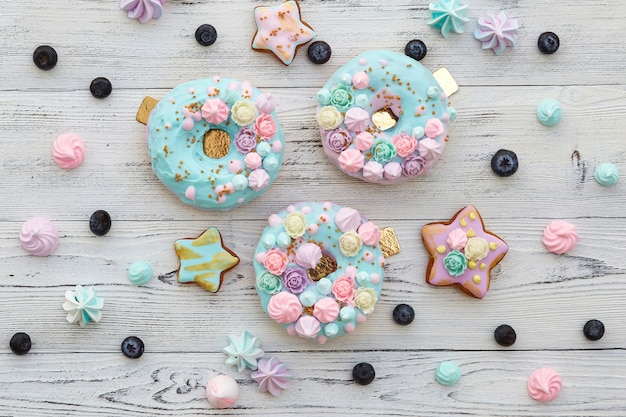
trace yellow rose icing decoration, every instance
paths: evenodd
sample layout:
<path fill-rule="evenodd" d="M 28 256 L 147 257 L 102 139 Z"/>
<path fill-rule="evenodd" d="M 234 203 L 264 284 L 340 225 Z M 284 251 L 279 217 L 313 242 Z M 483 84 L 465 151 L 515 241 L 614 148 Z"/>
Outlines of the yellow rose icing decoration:
<path fill-rule="evenodd" d="M 337 128 L 343 122 L 343 118 L 341 114 L 335 107 L 331 106 L 326 106 L 321 108 L 318 117 L 318 122 L 320 127 L 325 130 L 331 130 Z"/>
<path fill-rule="evenodd" d="M 376 293 L 374 289 L 370 288 L 360 287 L 356 292 L 354 300 L 356 305 L 363 313 L 367 315 L 371 313 L 374 309 L 376 303 L 378 299 Z"/>
<path fill-rule="evenodd" d="M 362 241 L 359 235 L 354 231 L 348 231 L 342 235 L 339 239 L 339 246 L 340 250 L 345 256 L 350 257 L 355 257 L 362 247 Z"/>
<path fill-rule="evenodd" d="M 231 118 L 237 125 L 242 126 L 246 126 L 251 124 L 256 118 L 258 114 L 257 107 L 251 101 L 241 100 L 234 103 L 231 109 Z"/>
<path fill-rule="evenodd" d="M 283 222 L 284 227 L 286 232 L 291 238 L 295 239 L 299 237 L 303 236 L 307 228 L 307 222 L 305 214 L 301 212 L 290 212 L 286 217 Z"/>
<path fill-rule="evenodd" d="M 475 237 L 468 239 L 467 243 L 465 246 L 464 251 L 466 258 L 470 260 L 479 261 L 486 257 L 489 252 L 489 244 L 486 239 L 478 237 Z"/>

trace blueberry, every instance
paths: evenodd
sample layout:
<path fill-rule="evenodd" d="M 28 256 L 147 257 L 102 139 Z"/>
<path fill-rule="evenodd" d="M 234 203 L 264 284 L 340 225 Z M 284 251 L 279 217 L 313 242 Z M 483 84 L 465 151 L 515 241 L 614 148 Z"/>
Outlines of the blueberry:
<path fill-rule="evenodd" d="M 143 341 L 139 338 L 135 336 L 129 336 L 123 340 L 121 346 L 121 350 L 124 355 L 129 358 L 134 359 L 141 357 L 144 351 L 144 345 Z"/>
<path fill-rule="evenodd" d="M 106 78 L 102 77 L 98 77 L 93 80 L 90 85 L 90 91 L 92 95 L 96 98 L 102 99 L 107 97 L 111 94 L 112 90 L 112 86 L 110 81 Z"/>
<path fill-rule="evenodd" d="M 14 334 L 10 341 L 10 347 L 13 352 L 18 355 L 23 355 L 29 352 L 31 348 L 31 340 L 29 335 L 25 333 L 20 332 Z"/>
<path fill-rule="evenodd" d="M 326 42 L 322 41 L 315 41 L 309 45 L 308 50 L 308 57 L 311 62 L 315 64 L 323 64 L 329 61 L 331 57 L 331 48 Z"/>
<path fill-rule="evenodd" d="M 410 57 L 418 61 L 422 60 L 426 56 L 427 52 L 427 48 L 425 44 L 420 40 L 416 39 L 409 41 L 405 47 L 405 54 Z"/>
<path fill-rule="evenodd" d="M 54 48 L 48 45 L 43 45 L 36 48 L 33 54 L 33 60 L 35 64 L 38 68 L 46 71 L 51 69 L 55 67 L 57 63 L 57 54 Z"/>
<path fill-rule="evenodd" d="M 499 176 L 506 177 L 513 175 L 517 171 L 518 167 L 518 160 L 517 155 L 512 151 L 503 149 L 499 149 L 494 155 L 491 160 L 491 167 L 494 173 Z"/>
<path fill-rule="evenodd" d="M 513 345 L 516 340 L 516 333 L 514 329 L 508 325 L 504 324 L 497 327 L 494 332 L 494 336 L 495 340 L 499 345 L 508 347 Z"/>
<path fill-rule="evenodd" d="M 592 341 L 596 341 L 602 338 L 605 332 L 605 328 L 602 322 L 598 320 L 592 319 L 587 322 L 584 326 L 583 331 L 584 335 L 587 339 Z"/>
<path fill-rule="evenodd" d="M 111 227 L 111 218 L 108 212 L 101 210 L 96 210 L 92 215 L 89 222 L 89 225 L 91 232 L 98 236 L 102 236 L 106 235 L 109 231 Z"/>
<path fill-rule="evenodd" d="M 393 318 L 395 322 L 401 325 L 407 325 L 413 322 L 415 315 L 414 309 L 410 305 L 406 304 L 399 304 L 394 308 L 393 313 Z"/>
<path fill-rule="evenodd" d="M 368 385 L 374 380 L 375 376 L 375 371 L 372 365 L 368 363 L 360 363 L 355 365 L 352 372 L 353 379 L 357 384 L 364 385 Z"/>
<path fill-rule="evenodd" d="M 538 48 L 542 53 L 547 54 L 551 54 L 555 53 L 558 49 L 560 45 L 559 37 L 555 33 L 551 32 L 544 32 L 539 36 L 538 41 Z"/>
<path fill-rule="evenodd" d="M 217 32 L 214 26 L 207 24 L 201 24 L 197 29 L 195 33 L 195 38 L 198 43 L 203 46 L 209 46 L 215 43 L 217 36 Z"/>

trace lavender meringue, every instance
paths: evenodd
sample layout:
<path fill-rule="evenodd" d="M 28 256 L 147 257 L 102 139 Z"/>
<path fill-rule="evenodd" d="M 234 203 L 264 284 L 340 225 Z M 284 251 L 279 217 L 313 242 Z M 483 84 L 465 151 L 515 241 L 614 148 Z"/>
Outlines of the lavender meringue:
<path fill-rule="evenodd" d="M 42 217 L 33 217 L 25 222 L 22 227 L 19 236 L 20 243 L 23 248 L 30 253 L 36 256 L 47 256 L 53 253 L 58 246 L 59 242 L 58 232 L 56 226 L 48 220 Z"/>

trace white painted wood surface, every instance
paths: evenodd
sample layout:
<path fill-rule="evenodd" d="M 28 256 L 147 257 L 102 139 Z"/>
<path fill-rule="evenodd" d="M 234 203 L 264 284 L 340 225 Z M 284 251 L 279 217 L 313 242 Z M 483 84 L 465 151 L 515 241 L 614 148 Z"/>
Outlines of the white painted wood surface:
<path fill-rule="evenodd" d="M 0 416 L 199 416 L 204 415 L 301 416 L 626 416 L 626 258 L 625 185 L 605 189 L 592 180 L 595 164 L 611 160 L 626 173 L 626 92 L 625 7 L 621 1 L 472 0 L 465 34 L 443 38 L 428 26 L 428 1 L 302 0 L 303 17 L 333 49 L 332 61 L 320 67 L 309 63 L 304 47 L 290 67 L 248 48 L 254 32 L 252 7 L 268 3 L 228 0 L 169 1 L 162 19 L 142 25 L 126 17 L 115 0 L 15 0 L 3 2 L 0 17 L 0 149 Z M 293 202 L 314 198 L 353 206 L 381 225 L 395 227 L 403 250 L 389 261 L 382 299 L 370 319 L 356 333 L 320 346 L 290 337 L 262 313 L 254 288 L 252 254 L 268 215 Z M 366 184 L 342 175 L 324 157 L 314 119 L 315 92 L 338 67 L 363 50 L 381 48 L 399 51 L 409 39 L 420 38 L 430 47 L 423 64 L 432 70 L 447 65 L 462 87 L 452 100 L 459 113 L 447 150 L 430 175 L 391 188 Z M 286 135 L 286 160 L 278 179 L 264 197 L 229 213 L 204 212 L 183 205 L 151 174 L 142 127 L 133 118 L 143 96 L 160 97 L 180 82 L 217 74 L 247 80 L 273 94 Z M 424 282 L 427 257 L 420 238 L 420 227 L 427 222 L 444 220 L 468 203 L 477 205 L 488 227 L 509 242 L 511 250 L 494 272 L 491 290 L 484 300 L 474 300 L 454 288 L 433 288 Z M 211 225 L 219 227 L 227 245 L 242 257 L 217 295 L 175 282 L 174 239 L 195 236 Z M 276 399 L 258 392 L 247 371 L 241 374 L 223 364 L 226 335 L 248 329 L 261 338 L 263 348 L 288 364 L 293 376 L 289 389 Z M 521 21 L 520 44 L 500 57 L 481 49 L 471 34 L 480 15 L 499 8 Z M 65 290 L 77 284 L 92 284 L 106 301 L 103 321 L 83 329 L 65 322 L 61 304 Z M 34 215 L 52 219 L 61 231 L 61 245 L 50 258 L 33 258 L 20 248 L 17 236 L 23 222 Z M 80 134 L 88 145 L 85 163 L 74 171 L 61 171 L 51 159 L 52 140 L 67 130 Z M 569 255 L 555 256 L 541 245 L 542 230 L 551 219 L 565 219 L 577 225 L 581 241 Z M 562 394 L 548 405 L 535 402 L 525 393 L 528 374 L 542 366 L 554 367 L 564 376 Z M 212 410 L 204 398 L 204 384 L 220 372 L 235 377 L 243 389 L 236 409 Z M 500 147 L 515 150 L 522 161 L 518 174 L 506 179 L 495 177 L 488 168 L 491 155 Z M 551 129 L 538 124 L 533 112 L 543 98 L 558 98 L 565 114 L 561 123 Z M 126 277 L 126 267 L 139 258 L 151 262 L 158 276 L 145 287 L 134 287 Z M 464 376 L 455 387 L 443 387 L 434 382 L 434 368 L 445 359 L 459 363 Z M 52 44 L 60 55 L 57 68 L 45 73 L 32 64 L 32 51 L 40 44 Z M 95 209 L 109 210 L 115 223 L 107 237 L 96 237 L 88 231 L 88 218 Z M 140 360 L 128 360 L 119 351 L 120 340 L 134 333 L 146 342 L 146 352 Z M 351 368 L 361 360 L 373 363 L 378 377 L 366 388 L 351 382 Z M 29 332 L 35 345 L 29 354 L 20 358 L 9 351 L 7 342 L 15 331 Z M 554 56 L 541 55 L 535 46 L 539 33 L 556 31 L 563 44 Z M 401 301 L 415 306 L 417 321 L 405 328 L 392 323 L 391 311 Z M 197 45 L 192 34 L 202 22 L 216 25 L 219 41 L 208 49 Z M 519 339 L 512 348 L 500 348 L 491 333 L 502 322 L 515 327 Z M 102 75 L 113 81 L 113 95 L 96 101 L 87 91 L 91 79 Z M 604 321 L 607 335 L 596 343 L 584 339 L 581 326 L 591 317 Z"/>

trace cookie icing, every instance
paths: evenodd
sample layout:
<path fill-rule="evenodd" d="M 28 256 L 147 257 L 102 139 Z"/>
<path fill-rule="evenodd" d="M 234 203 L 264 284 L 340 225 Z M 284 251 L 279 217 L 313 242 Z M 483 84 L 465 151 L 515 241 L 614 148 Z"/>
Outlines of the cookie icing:
<path fill-rule="evenodd" d="M 256 276 L 256 287 L 264 311 L 273 320 L 285 327 L 290 334 L 324 343 L 329 339 L 353 332 L 374 310 L 380 295 L 384 274 L 384 256 L 381 246 L 381 233 L 375 225 L 354 209 L 331 203 L 304 202 L 293 205 L 269 217 L 268 222 L 255 252 L 254 265 Z"/>
<path fill-rule="evenodd" d="M 243 205 L 263 194 L 278 175 L 284 156 L 284 134 L 276 113 L 271 95 L 261 92 L 248 82 L 225 78 L 215 77 L 183 83 L 176 87 L 161 100 L 151 112 L 147 125 L 148 145 L 153 171 L 169 190 L 175 193 L 183 202 L 202 209 L 227 210 Z"/>
<path fill-rule="evenodd" d="M 390 184 L 427 173 L 441 155 L 445 146 L 450 122 L 456 118 L 456 112 L 449 104 L 445 94 L 431 73 L 419 63 L 403 54 L 380 50 L 372 50 L 359 55 L 334 73 L 317 95 L 318 106 L 317 117 L 325 153 L 340 170 L 354 177 L 381 184 Z"/>

